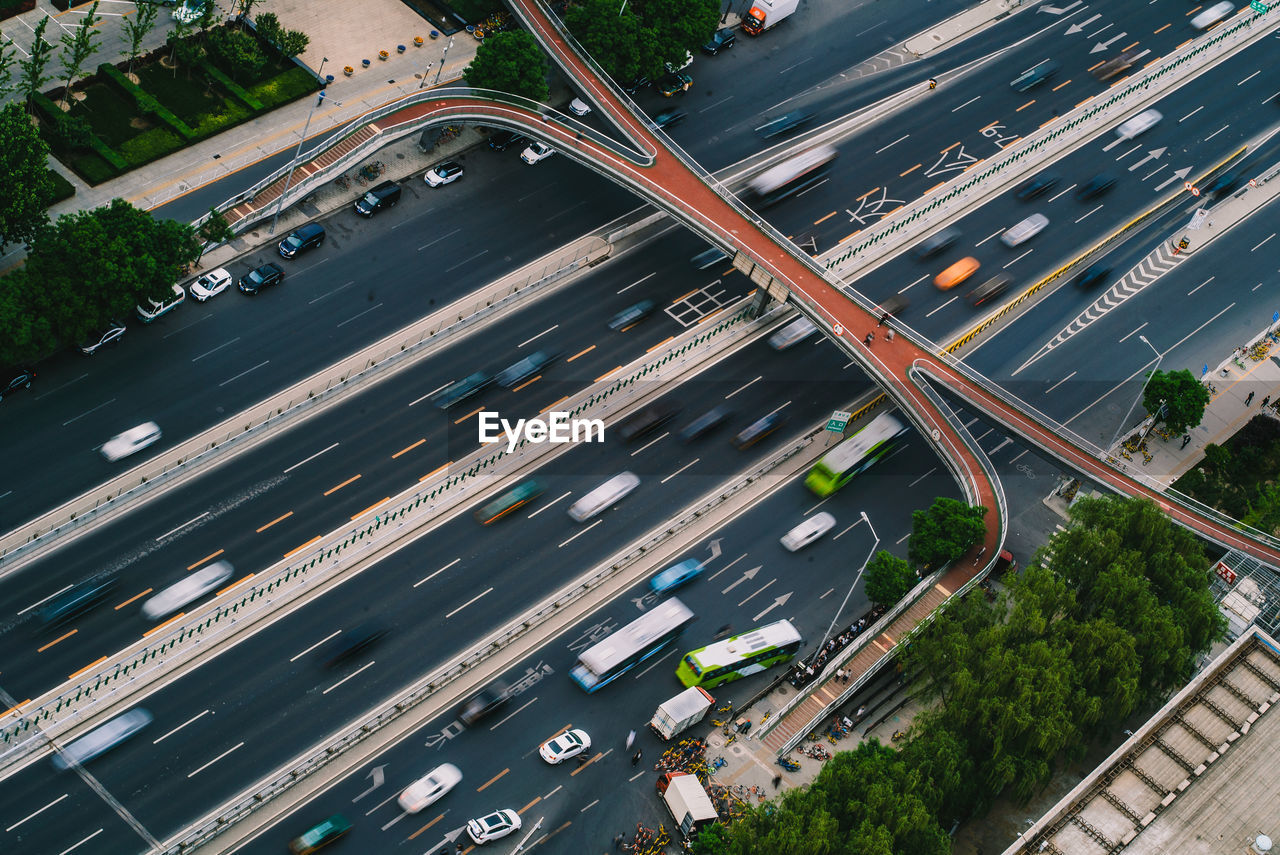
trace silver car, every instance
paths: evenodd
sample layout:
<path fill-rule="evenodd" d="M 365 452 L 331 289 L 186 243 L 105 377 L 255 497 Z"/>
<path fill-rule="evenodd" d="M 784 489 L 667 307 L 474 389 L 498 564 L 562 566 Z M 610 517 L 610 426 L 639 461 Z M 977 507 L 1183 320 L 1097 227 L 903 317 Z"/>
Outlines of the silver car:
<path fill-rule="evenodd" d="M 1019 222 L 1002 234 L 1001 240 L 1007 247 L 1015 248 L 1041 232 L 1049 223 L 1048 218 L 1042 214 L 1036 213 Z"/>
<path fill-rule="evenodd" d="M 218 561 L 203 568 L 182 579 L 150 597 L 142 606 L 142 613 L 148 620 L 157 620 L 167 617 L 203 596 L 215 590 L 231 578 L 233 567 L 228 561 Z"/>
<path fill-rule="evenodd" d="M 52 764 L 59 772 L 71 768 L 72 764 L 83 764 L 104 753 L 139 732 L 153 721 L 152 713 L 142 708 L 135 708 L 110 720 L 83 736 L 65 745 L 52 759 Z"/>
<path fill-rule="evenodd" d="M 108 440 L 100 449 L 101 454 L 109 461 L 114 462 L 131 455 L 153 444 L 161 438 L 161 430 L 155 422 L 148 422 L 130 429 Z"/>
<path fill-rule="evenodd" d="M 1117 136 L 1122 140 L 1130 140 L 1135 138 L 1153 127 L 1162 120 L 1162 114 L 1154 109 L 1148 109 L 1124 122 L 1116 130 Z"/>

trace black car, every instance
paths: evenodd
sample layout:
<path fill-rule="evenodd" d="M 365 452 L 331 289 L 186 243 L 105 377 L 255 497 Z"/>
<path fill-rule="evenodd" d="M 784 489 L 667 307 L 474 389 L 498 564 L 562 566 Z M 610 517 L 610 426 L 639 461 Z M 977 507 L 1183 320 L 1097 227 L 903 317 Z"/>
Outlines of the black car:
<path fill-rule="evenodd" d="M 510 692 L 506 685 L 497 681 L 481 691 L 464 704 L 458 711 L 457 716 L 466 726 L 471 726 L 481 719 L 487 716 L 507 702 L 510 698 Z"/>
<path fill-rule="evenodd" d="M 721 28 L 714 33 L 709 41 L 700 48 L 704 53 L 714 56 L 721 50 L 727 50 L 733 47 L 736 42 L 736 37 L 730 28 Z"/>
<path fill-rule="evenodd" d="M 323 244 L 325 237 L 325 229 L 317 223 L 309 223 L 292 232 L 279 243 L 278 250 L 281 256 L 285 258 L 292 258 L 300 252 L 318 247 Z"/>
<path fill-rule="evenodd" d="M 326 667 L 335 667 L 373 646 L 388 634 L 386 628 L 367 622 L 342 633 L 324 648 L 320 656 Z"/>
<path fill-rule="evenodd" d="M 506 388 L 512 388 L 534 375 L 559 357 L 559 352 L 551 351 L 538 351 L 503 370 L 495 377 L 498 384 Z"/>
<path fill-rule="evenodd" d="M 511 130 L 501 130 L 490 136 L 488 145 L 492 150 L 499 151 L 504 151 L 508 148 L 514 146 L 521 147 L 528 142 L 525 137 Z"/>
<path fill-rule="evenodd" d="M 1010 277 L 1003 275 L 997 275 L 974 288 L 967 296 L 968 302 L 975 307 L 979 306 L 998 297 L 1006 291 L 1012 282 Z"/>
<path fill-rule="evenodd" d="M 1096 286 L 1107 278 L 1112 271 L 1112 266 L 1102 263 L 1098 263 L 1090 266 L 1075 278 L 1074 283 L 1077 287 L 1084 288 L 1091 288 Z"/>
<path fill-rule="evenodd" d="M 34 370 L 22 368 L 24 369 L 13 369 L 4 374 L 0 374 L 0 376 L 8 376 L 11 378 L 5 383 L 0 383 L 0 401 L 9 394 L 20 389 L 25 389 L 30 387 L 35 374 Z"/>
<path fill-rule="evenodd" d="M 917 260 L 925 260 L 937 255 L 954 245 L 960 236 L 960 231 L 953 227 L 949 227 L 929 237 L 913 248 L 912 253 Z"/>
<path fill-rule="evenodd" d="M 48 628 L 62 626 L 81 616 L 103 602 L 114 590 L 117 583 L 115 579 L 102 577 L 95 577 L 75 586 L 69 591 L 57 597 L 39 610 L 38 615 L 42 626 Z"/>
<path fill-rule="evenodd" d="M 610 330 L 621 330 L 629 327 L 649 317 L 656 310 L 656 302 L 646 299 L 621 311 L 610 320 L 609 325 Z"/>
<path fill-rule="evenodd" d="M 759 419 L 749 425 L 733 437 L 732 442 L 740 450 L 745 450 L 775 432 L 787 422 L 788 416 L 781 412 L 774 412 Z"/>
<path fill-rule="evenodd" d="M 655 127 L 663 129 L 673 126 L 681 122 L 686 118 L 686 114 L 681 109 L 669 109 L 661 112 L 654 116 L 652 121 Z"/>
<path fill-rule="evenodd" d="M 1228 172 L 1221 175 L 1210 184 L 1206 192 L 1212 198 L 1217 198 L 1228 195 L 1235 190 L 1240 181 L 1240 176 L 1236 173 L 1232 172 Z"/>
<path fill-rule="evenodd" d="M 269 262 L 249 272 L 240 279 L 238 287 L 243 292 L 250 295 L 256 295 L 262 288 L 279 284 L 284 278 L 284 270 L 275 263 Z"/>
<path fill-rule="evenodd" d="M 395 181 L 385 181 L 371 189 L 355 203 L 355 211 L 362 216 L 371 217 L 379 211 L 393 207 L 398 203 L 402 194 L 402 189 Z"/>
<path fill-rule="evenodd" d="M 1028 201 L 1042 195 L 1057 186 L 1060 179 L 1056 176 L 1049 175 L 1047 176 L 1037 176 L 1022 185 L 1016 192 L 1016 198 L 1021 201 Z"/>
<path fill-rule="evenodd" d="M 1101 195 L 1111 188 L 1116 182 L 1115 178 L 1106 174 L 1098 174 L 1092 178 L 1084 185 L 1077 190 L 1075 196 L 1080 200 L 1086 200 L 1094 198 Z"/>
<path fill-rule="evenodd" d="M 681 411 L 680 406 L 672 402 L 660 401 L 648 405 L 625 419 L 617 426 L 617 430 L 624 442 L 630 442 L 654 432 L 678 416 Z"/>
<path fill-rule="evenodd" d="M 485 372 L 477 372 L 453 383 L 431 396 L 430 400 L 437 408 L 446 409 L 463 400 L 477 394 L 493 382 L 494 376 Z"/>
<path fill-rule="evenodd" d="M 723 405 L 718 406 L 694 419 L 680 433 L 682 439 L 687 442 L 703 437 L 722 425 L 733 415 L 733 410 Z"/>
<path fill-rule="evenodd" d="M 801 110 L 795 110 L 784 114 L 756 128 L 756 132 L 764 139 L 768 139 L 797 131 L 805 125 L 812 121 L 814 114 Z"/>
<path fill-rule="evenodd" d="M 641 75 L 637 75 L 623 87 L 627 94 L 633 96 L 641 89 L 650 85 L 651 81 L 647 76 Z"/>

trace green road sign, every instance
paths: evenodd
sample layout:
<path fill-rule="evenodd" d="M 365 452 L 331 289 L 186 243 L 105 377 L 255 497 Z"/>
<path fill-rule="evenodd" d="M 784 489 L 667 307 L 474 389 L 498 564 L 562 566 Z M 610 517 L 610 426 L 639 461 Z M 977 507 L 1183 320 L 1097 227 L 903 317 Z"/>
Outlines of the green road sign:
<path fill-rule="evenodd" d="M 838 433 L 843 433 L 851 416 L 851 412 L 839 411 L 834 411 L 831 416 L 826 426 L 827 431 Z"/>

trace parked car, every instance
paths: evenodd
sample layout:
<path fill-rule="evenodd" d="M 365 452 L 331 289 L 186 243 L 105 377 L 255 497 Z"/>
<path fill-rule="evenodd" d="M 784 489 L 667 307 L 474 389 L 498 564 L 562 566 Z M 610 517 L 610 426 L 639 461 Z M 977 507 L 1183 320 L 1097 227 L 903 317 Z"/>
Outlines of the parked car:
<path fill-rule="evenodd" d="M 106 330 L 80 345 L 80 352 L 86 355 L 92 355 L 107 345 L 118 344 L 126 331 L 125 327 L 117 322 L 111 322 Z"/>
<path fill-rule="evenodd" d="M 145 619 L 154 621 L 168 617 L 191 603 L 216 590 L 231 578 L 234 568 L 228 561 L 217 561 L 185 576 L 173 584 L 154 594 L 144 602 L 141 612 Z"/>
<path fill-rule="evenodd" d="M 152 713 L 143 708 L 135 708 L 115 717 L 100 725 L 83 736 L 65 744 L 52 758 L 52 765 L 59 771 L 64 771 L 75 765 L 86 763 L 118 745 L 138 733 L 153 721 Z"/>
<path fill-rule="evenodd" d="M 513 131 L 504 129 L 498 131 L 490 136 L 488 144 L 491 149 L 497 151 L 504 151 L 509 147 L 527 142 L 525 137 Z"/>
<path fill-rule="evenodd" d="M 590 749 L 592 742 L 586 731 L 581 729 L 570 729 L 542 744 L 539 749 L 539 753 L 543 760 L 552 765 L 557 765 Z"/>
<path fill-rule="evenodd" d="M 813 543 L 835 526 L 835 518 L 826 511 L 817 513 L 792 529 L 779 540 L 788 551 L 795 552 Z"/>
<path fill-rule="evenodd" d="M 405 812 L 415 814 L 436 802 L 454 788 L 463 779 L 460 770 L 454 764 L 446 763 L 435 768 L 425 776 L 408 786 L 399 796 L 398 803 Z"/>
<path fill-rule="evenodd" d="M 1102 173 L 1093 177 L 1076 191 L 1076 198 L 1080 200 L 1088 200 L 1101 195 L 1109 190 L 1116 182 L 1115 177 Z"/>
<path fill-rule="evenodd" d="M 1025 92 L 1043 83 L 1056 75 L 1060 68 L 1058 64 L 1052 61 L 1046 60 L 1025 71 L 1012 81 L 1010 85 L 1013 90 L 1020 93 Z"/>
<path fill-rule="evenodd" d="M 100 452 L 109 461 L 114 462 L 131 455 L 157 442 L 161 437 L 161 430 L 155 422 L 147 422 L 125 431 L 109 440 L 101 447 Z"/>
<path fill-rule="evenodd" d="M 246 274 L 239 282 L 239 290 L 248 295 L 256 295 L 263 288 L 279 284 L 284 278 L 284 270 L 273 262 L 268 262 Z"/>
<path fill-rule="evenodd" d="M 496 840 L 518 831 L 521 827 L 521 818 L 514 810 L 503 809 L 480 818 L 469 820 L 466 827 L 468 834 L 473 842 L 478 845 Z"/>
<path fill-rule="evenodd" d="M 319 657 L 326 667 L 332 668 L 342 664 L 377 644 L 389 632 L 386 628 L 375 623 L 363 623 L 341 633 L 323 648 Z"/>
<path fill-rule="evenodd" d="M 702 563 L 694 559 L 687 559 L 665 569 L 650 579 L 649 586 L 652 592 L 656 594 L 665 594 L 687 584 L 701 574 L 704 569 Z"/>
<path fill-rule="evenodd" d="M 677 108 L 664 110 L 655 115 L 652 120 L 655 127 L 661 129 L 665 129 L 673 126 L 681 122 L 686 118 L 686 114 L 681 110 Z"/>
<path fill-rule="evenodd" d="M 232 281 L 232 275 L 224 268 L 218 268 L 201 276 L 189 286 L 189 293 L 197 302 L 203 302 L 225 291 Z"/>
<path fill-rule="evenodd" d="M 555 149 L 539 141 L 532 141 L 530 145 L 523 150 L 520 156 L 525 163 L 530 165 L 535 164 L 550 157 L 556 153 Z"/>
<path fill-rule="evenodd" d="M 292 258 L 304 251 L 317 248 L 323 244 L 325 237 L 325 230 L 319 223 L 308 223 L 295 230 L 285 237 L 278 245 L 279 254 L 285 258 Z"/>
<path fill-rule="evenodd" d="M 665 97 L 669 97 L 686 92 L 692 86 L 693 80 L 691 76 L 682 72 L 667 72 L 657 83 L 658 91 Z"/>
<path fill-rule="evenodd" d="M 638 411 L 624 419 L 617 425 L 617 431 L 624 442 L 632 442 L 658 430 L 678 416 L 682 408 L 673 402 L 667 401 L 658 401 L 644 406 Z"/>
<path fill-rule="evenodd" d="M 340 838 L 349 832 L 352 826 L 350 822 L 341 814 L 335 814 L 313 826 L 301 835 L 289 843 L 290 852 L 294 855 L 309 855 Z"/>
<path fill-rule="evenodd" d="M 496 378 L 497 383 L 506 388 L 512 388 L 534 375 L 559 357 L 560 353 L 555 351 L 538 351 L 499 372 Z"/>
<path fill-rule="evenodd" d="M 687 425 L 681 432 L 681 438 L 687 442 L 703 437 L 725 423 L 733 414 L 733 410 L 722 404 L 702 414 Z"/>
<path fill-rule="evenodd" d="M 1076 276 L 1073 283 L 1078 287 L 1084 289 L 1096 287 L 1100 283 L 1106 280 L 1113 268 L 1109 264 L 1103 263 L 1095 263 Z"/>
<path fill-rule="evenodd" d="M 486 372 L 476 372 L 449 385 L 432 395 L 430 399 L 435 406 L 441 409 L 446 409 L 455 404 L 478 393 L 494 381 L 494 376 Z"/>
<path fill-rule="evenodd" d="M 462 165 L 454 161 L 445 161 L 425 173 L 424 178 L 425 183 L 432 187 L 439 187 L 453 182 L 461 178 L 464 172 Z"/>
<path fill-rule="evenodd" d="M 947 227 L 927 238 L 913 248 L 912 253 L 917 260 L 926 260 L 941 253 L 956 243 L 961 233 L 957 228 Z"/>
<path fill-rule="evenodd" d="M 735 435 L 732 442 L 740 450 L 744 450 L 754 445 L 779 429 L 788 419 L 787 415 L 780 411 L 767 415 L 755 421 Z"/>
<path fill-rule="evenodd" d="M 639 90 L 650 85 L 651 81 L 647 76 L 642 75 L 638 75 L 632 79 L 622 87 L 629 95 L 634 96 Z"/>
<path fill-rule="evenodd" d="M 203 15 L 205 5 L 210 0 L 186 0 L 173 11 L 173 17 L 181 23 L 189 25 L 197 21 Z"/>
<path fill-rule="evenodd" d="M 754 130 L 763 138 L 768 139 L 797 131 L 813 119 L 815 114 L 801 110 L 793 110 L 767 122 Z"/>
<path fill-rule="evenodd" d="M 1054 175 L 1041 175 L 1033 178 L 1019 187 L 1015 194 L 1016 198 L 1021 201 L 1028 201 L 1046 193 L 1058 185 L 1060 179 Z"/>
<path fill-rule="evenodd" d="M 361 197 L 354 205 L 355 211 L 362 216 L 371 217 L 380 211 L 392 208 L 398 203 L 402 194 L 402 188 L 395 181 L 385 181 L 372 188 Z"/>
<path fill-rule="evenodd" d="M 489 715 L 506 703 L 510 698 L 509 689 L 504 683 L 495 682 L 479 692 L 465 703 L 458 711 L 458 718 L 467 726 L 472 726 L 483 718 Z"/>
<path fill-rule="evenodd" d="M 808 317 L 799 317 L 775 333 L 769 339 L 769 344 L 774 350 L 784 351 L 798 344 L 811 337 L 817 330 L 816 326 Z"/>
<path fill-rule="evenodd" d="M 621 330 L 629 327 L 649 317 L 656 310 L 656 303 L 652 300 L 643 300 L 624 309 L 612 318 L 608 325 L 611 330 Z"/>
<path fill-rule="evenodd" d="M 1116 134 L 1121 140 L 1131 140 L 1144 133 L 1160 122 L 1163 114 L 1154 109 L 1148 109 L 1127 120 L 1117 127 Z"/>
<path fill-rule="evenodd" d="M 11 369 L 0 376 L 8 376 L 8 380 L 0 383 L 0 400 L 19 389 L 29 389 L 33 380 L 36 375 L 33 369 L 24 368 Z"/>
<path fill-rule="evenodd" d="M 1037 213 L 1027 217 L 1010 228 L 1002 234 L 1001 240 L 1007 247 L 1015 248 L 1038 234 L 1046 228 L 1050 221 L 1043 214 Z"/>
<path fill-rule="evenodd" d="M 733 47 L 736 43 L 736 36 L 732 30 L 728 28 L 719 28 L 701 48 L 704 53 L 714 56 L 721 50 L 727 50 Z"/>
<path fill-rule="evenodd" d="M 144 300 L 145 305 L 140 303 L 135 306 L 135 312 L 138 318 L 145 324 L 151 323 L 176 308 L 184 302 L 186 297 L 186 292 L 180 284 L 174 283 L 172 289 L 170 299 L 163 301 L 157 301 L 148 298 Z"/>
<path fill-rule="evenodd" d="M 570 103 L 568 108 L 571 113 L 576 116 L 581 117 L 588 115 L 591 111 L 591 107 L 579 97 L 575 97 Z"/>

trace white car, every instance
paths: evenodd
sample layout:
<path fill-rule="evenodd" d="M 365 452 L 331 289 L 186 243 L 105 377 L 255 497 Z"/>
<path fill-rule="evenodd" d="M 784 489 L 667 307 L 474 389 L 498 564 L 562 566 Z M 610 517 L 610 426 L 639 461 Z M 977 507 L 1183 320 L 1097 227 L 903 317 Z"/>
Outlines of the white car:
<path fill-rule="evenodd" d="M 148 422 L 130 429 L 108 440 L 100 449 L 102 455 L 109 461 L 115 462 L 139 451 L 153 444 L 161 438 L 161 430 L 155 422 Z"/>
<path fill-rule="evenodd" d="M 528 147 L 524 149 L 520 156 L 523 161 L 527 164 L 535 164 L 555 154 L 555 149 L 541 142 L 533 141 Z"/>
<path fill-rule="evenodd" d="M 181 23 L 186 24 L 191 24 L 198 20 L 203 13 L 206 0 L 187 0 L 175 9 L 172 16 Z"/>
<path fill-rule="evenodd" d="M 1192 27 L 1197 30 L 1205 30 L 1229 16 L 1235 11 L 1235 4 L 1226 0 L 1222 1 L 1195 16 L 1190 22 Z"/>
<path fill-rule="evenodd" d="M 783 351 L 807 339 L 815 333 L 817 329 L 813 322 L 806 317 L 800 317 L 788 324 L 769 338 L 769 343 L 772 348 L 779 351 Z"/>
<path fill-rule="evenodd" d="M 480 818 L 469 820 L 467 824 L 467 831 L 473 842 L 478 845 L 496 840 L 518 831 L 521 827 L 521 817 L 512 809 L 502 809 Z"/>
<path fill-rule="evenodd" d="M 217 561 L 190 574 L 152 596 L 143 603 L 142 615 L 149 620 L 158 620 L 168 617 L 194 601 L 217 589 L 230 579 L 234 571 L 233 565 L 226 561 Z"/>
<path fill-rule="evenodd" d="M 218 268 L 201 276 L 189 286 L 189 294 L 198 302 L 202 302 L 225 291 L 232 281 L 232 276 L 228 271 L 222 268 Z"/>
<path fill-rule="evenodd" d="M 795 552 L 813 543 L 834 527 L 836 522 L 835 518 L 828 512 L 819 512 L 804 522 L 795 527 L 780 539 L 781 544 L 789 551 Z"/>
<path fill-rule="evenodd" d="M 1116 130 L 1117 136 L 1123 140 L 1131 140 L 1145 132 L 1161 121 L 1163 115 L 1155 109 L 1149 109 L 1123 122 Z"/>
<path fill-rule="evenodd" d="M 557 765 L 565 760 L 576 756 L 590 749 L 592 743 L 588 734 L 580 729 L 571 729 L 548 741 L 540 746 L 539 753 L 543 760 L 552 765 Z"/>
<path fill-rule="evenodd" d="M 432 770 L 429 774 L 413 783 L 402 792 L 398 800 L 400 807 L 406 812 L 412 814 L 417 813 L 439 800 L 458 784 L 462 778 L 460 770 L 454 765 L 445 763 Z"/>
<path fill-rule="evenodd" d="M 1016 247 L 1043 231 L 1050 222 L 1043 214 L 1037 213 L 1029 216 L 1017 223 L 1002 234 L 1001 239 L 1002 243 L 1011 248 Z"/>
<path fill-rule="evenodd" d="M 569 109 L 575 116 L 582 117 L 588 115 L 591 111 L 591 107 L 580 98 L 575 97 L 569 104 Z"/>
<path fill-rule="evenodd" d="M 453 182 L 461 178 L 464 171 L 462 165 L 453 161 L 445 161 L 428 171 L 424 176 L 425 183 L 432 187 L 439 187 Z"/>

